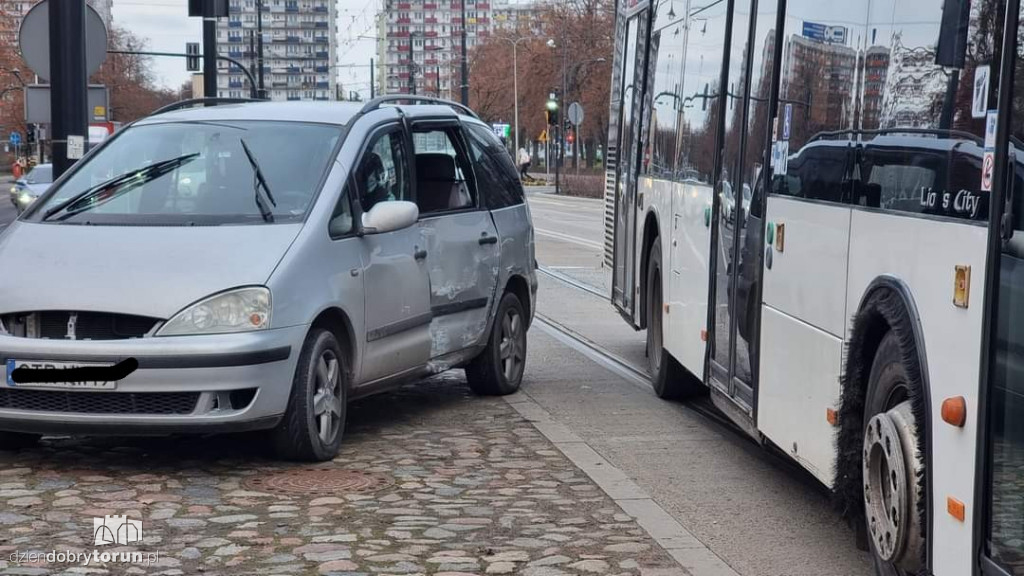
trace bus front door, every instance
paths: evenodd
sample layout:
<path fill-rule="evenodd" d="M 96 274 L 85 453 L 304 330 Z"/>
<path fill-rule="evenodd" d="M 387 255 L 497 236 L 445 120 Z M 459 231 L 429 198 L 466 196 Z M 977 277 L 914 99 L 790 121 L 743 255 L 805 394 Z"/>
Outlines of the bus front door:
<path fill-rule="evenodd" d="M 638 263 L 636 257 L 637 183 L 640 164 L 640 146 L 642 131 L 639 125 L 641 116 L 642 92 L 646 70 L 647 23 L 649 10 L 644 10 L 629 18 L 625 27 L 626 40 L 622 63 L 622 73 L 621 98 L 618 117 L 618 151 L 615 184 L 615 214 L 613 264 L 612 302 L 632 325 L 637 326 L 635 304 L 637 292 L 636 271 Z"/>

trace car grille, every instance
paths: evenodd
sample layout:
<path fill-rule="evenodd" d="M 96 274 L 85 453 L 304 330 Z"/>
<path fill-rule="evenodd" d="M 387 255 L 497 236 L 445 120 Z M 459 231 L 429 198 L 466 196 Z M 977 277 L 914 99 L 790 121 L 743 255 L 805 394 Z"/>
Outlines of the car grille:
<path fill-rule="evenodd" d="M 162 393 L 132 393 L 26 390 L 0 388 L 0 408 L 29 411 L 92 414 L 184 415 L 192 413 L 199 398 L 199 392 Z"/>
<path fill-rule="evenodd" d="M 156 318 L 123 314 L 92 312 L 54 311 L 42 311 L 41 312 L 10 314 L 0 317 L 8 333 L 16 336 L 53 339 L 96 340 L 114 340 L 140 338 L 148 334 L 160 320 Z M 69 338 L 69 334 L 73 334 L 74 338 Z"/>

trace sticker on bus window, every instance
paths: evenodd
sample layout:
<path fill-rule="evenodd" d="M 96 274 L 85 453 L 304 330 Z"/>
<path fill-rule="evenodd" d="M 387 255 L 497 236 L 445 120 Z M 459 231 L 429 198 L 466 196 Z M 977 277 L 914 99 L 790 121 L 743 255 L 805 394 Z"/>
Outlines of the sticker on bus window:
<path fill-rule="evenodd" d="M 992 188 L 992 178 L 994 170 L 994 152 L 990 151 L 985 151 L 982 166 L 980 191 L 990 192 Z"/>
<path fill-rule="evenodd" d="M 988 108 L 988 101 L 990 74 L 990 67 L 986 65 L 976 67 L 974 78 L 973 87 L 972 118 L 985 118 Z"/>
<path fill-rule="evenodd" d="M 996 136 L 997 111 L 991 110 L 987 112 L 984 144 L 984 150 L 995 150 Z"/>

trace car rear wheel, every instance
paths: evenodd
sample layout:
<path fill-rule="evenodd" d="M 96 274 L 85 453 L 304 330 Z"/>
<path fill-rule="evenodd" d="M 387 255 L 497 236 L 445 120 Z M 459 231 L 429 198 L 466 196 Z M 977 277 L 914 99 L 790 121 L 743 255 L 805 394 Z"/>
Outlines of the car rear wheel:
<path fill-rule="evenodd" d="M 483 395 L 505 395 L 514 393 L 519 389 L 525 368 L 527 348 L 527 319 L 521 302 L 514 293 L 506 292 L 500 302 L 487 346 L 484 351 L 467 366 L 465 370 L 468 384 L 475 393 Z"/>
<path fill-rule="evenodd" d="M 294 379 L 287 409 L 283 419 L 273 433 L 273 442 L 277 455 L 285 459 L 303 461 L 325 461 L 334 458 L 340 449 L 346 419 L 347 407 L 348 372 L 344 353 L 333 334 L 323 329 L 314 329 L 309 334 L 304 343 Z"/>
<path fill-rule="evenodd" d="M 17 450 L 31 447 L 36 445 L 42 436 L 35 434 L 31 434 L 11 432 L 0 432 L 0 450 Z"/>

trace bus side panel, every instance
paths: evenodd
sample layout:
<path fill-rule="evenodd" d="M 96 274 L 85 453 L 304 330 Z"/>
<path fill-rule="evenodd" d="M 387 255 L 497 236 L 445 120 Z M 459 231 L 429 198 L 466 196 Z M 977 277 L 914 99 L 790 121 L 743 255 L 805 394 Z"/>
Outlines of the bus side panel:
<path fill-rule="evenodd" d="M 671 214 L 671 219 L 666 218 L 662 223 L 666 228 L 667 245 L 663 244 L 663 254 L 669 254 L 669 270 L 666 302 L 670 305 L 669 313 L 665 318 L 666 333 L 665 347 L 689 372 L 704 380 L 704 363 L 706 344 L 700 336 L 707 322 L 709 269 L 710 227 L 705 224 L 705 211 L 710 209 L 713 191 L 710 185 L 689 182 L 681 183 L 665 183 L 661 184 L 670 188 L 671 206 L 663 214 Z"/>
<path fill-rule="evenodd" d="M 774 237 L 766 239 L 766 249 L 771 249 L 771 255 L 765 254 L 763 302 L 780 311 L 839 338 L 844 338 L 846 319 L 846 288 L 851 209 L 846 205 L 803 201 L 773 195 L 768 198 L 767 212 L 768 226 L 776 232 Z M 764 333 L 762 340 L 773 336 Z"/>
<path fill-rule="evenodd" d="M 846 303 L 847 261 L 849 242 L 850 208 L 842 205 L 798 200 L 772 195 L 767 202 L 767 233 L 764 262 L 760 365 L 757 414 L 757 426 L 769 439 L 796 459 L 829 486 L 834 472 L 833 430 L 828 426 L 826 410 L 837 407 Z"/>
<path fill-rule="evenodd" d="M 758 402 L 758 428 L 778 446 L 828 486 L 832 485 L 835 467 L 834 429 L 826 420 L 826 408 L 836 406 L 840 393 L 839 377 L 842 363 L 843 340 L 766 305 L 762 309 L 762 331 L 765 336 L 761 342 L 761 385 Z"/>
<path fill-rule="evenodd" d="M 979 226 L 858 210 L 854 210 L 851 227 L 848 305 L 852 315 L 871 282 L 880 275 L 888 274 L 898 278 L 909 288 L 920 318 L 930 391 L 932 447 L 930 460 L 933 498 L 932 507 L 933 529 L 930 539 L 935 576 L 972 574 L 971 525 L 955 519 L 946 512 L 947 496 L 965 503 L 967 519 L 973 515 L 979 358 L 987 229 Z M 966 426 L 959 428 L 944 423 L 940 417 L 942 400 L 957 395 L 965 397 L 968 410 Z M 953 305 L 954 271 L 957 265 L 971 266 L 970 297 L 968 309 L 958 308 Z"/>

